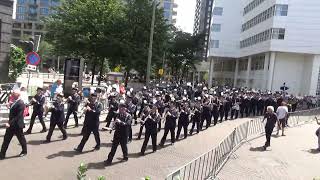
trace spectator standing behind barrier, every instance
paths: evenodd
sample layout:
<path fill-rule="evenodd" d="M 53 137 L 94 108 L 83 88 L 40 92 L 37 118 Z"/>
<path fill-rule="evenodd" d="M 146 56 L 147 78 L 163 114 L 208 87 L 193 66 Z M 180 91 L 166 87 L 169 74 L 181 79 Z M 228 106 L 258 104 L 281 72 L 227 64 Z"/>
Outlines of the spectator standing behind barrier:
<path fill-rule="evenodd" d="M 286 121 L 288 117 L 288 107 L 287 107 L 285 102 L 283 102 L 282 101 L 281 106 L 278 107 L 276 112 L 278 120 L 279 120 L 278 126 L 277 135 L 279 135 L 279 130 L 282 129 L 282 136 L 285 136 L 284 131 L 284 129 L 286 125 Z"/>
<path fill-rule="evenodd" d="M 266 126 L 265 124 L 266 141 L 264 146 L 263 147 L 265 151 L 266 149 L 266 148 L 270 146 L 270 143 L 271 135 L 275 126 L 275 125 L 278 121 L 277 115 L 278 114 L 274 113 L 274 107 L 272 106 L 268 106 L 267 109 L 267 111 L 262 121 L 262 122 L 266 119 L 267 119 Z"/>

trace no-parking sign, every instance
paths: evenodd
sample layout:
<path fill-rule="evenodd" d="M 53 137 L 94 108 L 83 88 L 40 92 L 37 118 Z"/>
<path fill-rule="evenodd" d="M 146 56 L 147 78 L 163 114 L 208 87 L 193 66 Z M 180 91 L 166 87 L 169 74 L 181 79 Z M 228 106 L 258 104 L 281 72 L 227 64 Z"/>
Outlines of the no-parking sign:
<path fill-rule="evenodd" d="M 40 56 L 35 52 L 29 52 L 26 57 L 26 63 L 30 65 L 37 66 L 40 62 Z"/>

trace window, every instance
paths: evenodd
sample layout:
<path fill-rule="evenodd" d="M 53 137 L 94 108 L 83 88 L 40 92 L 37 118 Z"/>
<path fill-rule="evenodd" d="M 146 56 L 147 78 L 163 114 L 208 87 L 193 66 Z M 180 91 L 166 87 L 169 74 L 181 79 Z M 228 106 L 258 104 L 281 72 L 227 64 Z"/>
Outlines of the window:
<path fill-rule="evenodd" d="M 32 29 L 32 23 L 24 23 L 24 29 Z"/>
<path fill-rule="evenodd" d="M 29 13 L 33 15 L 36 14 L 37 14 L 37 8 L 35 7 L 30 7 L 29 9 Z"/>
<path fill-rule="evenodd" d="M 166 10 L 170 10 L 171 8 L 171 3 L 169 2 L 164 2 L 164 9 Z"/>
<path fill-rule="evenodd" d="M 260 33 L 248 38 L 241 41 L 240 42 L 240 48 L 243 48 L 251 46 L 258 43 L 272 39 L 276 39 L 283 40 L 285 37 L 285 29 L 283 28 L 273 28 L 266 30 Z"/>
<path fill-rule="evenodd" d="M 19 30 L 12 30 L 12 36 L 19 37 L 21 36 L 21 31 Z"/>
<path fill-rule="evenodd" d="M 17 3 L 18 4 L 25 4 L 26 0 L 18 0 Z"/>
<path fill-rule="evenodd" d="M 26 7 L 20 6 L 17 7 L 17 12 L 18 14 L 22 14 L 26 13 Z"/>
<path fill-rule="evenodd" d="M 49 6 L 49 0 L 40 0 L 40 5 L 43 6 Z"/>
<path fill-rule="evenodd" d="M 288 10 L 288 5 L 281 5 L 277 4 L 276 6 L 275 4 L 275 16 L 287 16 Z"/>
<path fill-rule="evenodd" d="M 244 15 L 251 11 L 265 1 L 266 0 L 255 0 L 251 2 L 244 8 L 244 10 L 243 15 Z"/>
<path fill-rule="evenodd" d="M 272 31 L 272 39 L 284 39 L 285 33 L 285 29 L 283 28 L 273 28 Z"/>
<path fill-rule="evenodd" d="M 242 25 L 242 31 L 245 31 L 264 21 L 265 21 L 275 15 L 273 14 L 275 7 L 275 5 L 274 5 L 256 16 Z"/>
<path fill-rule="evenodd" d="M 19 20 L 24 20 L 25 18 L 25 16 L 23 15 L 17 15 L 16 19 Z"/>
<path fill-rule="evenodd" d="M 37 0 L 29 0 L 29 3 L 32 4 L 37 4 Z"/>
<path fill-rule="evenodd" d="M 54 6 L 59 6 L 60 4 L 60 0 L 51 0 L 51 5 Z"/>
<path fill-rule="evenodd" d="M 221 30 L 221 24 L 213 24 L 212 29 L 213 32 L 220 32 Z"/>
<path fill-rule="evenodd" d="M 32 32 L 28 31 L 23 31 L 23 34 L 26 35 L 32 35 Z"/>
<path fill-rule="evenodd" d="M 21 23 L 13 23 L 13 28 L 21 28 Z"/>
<path fill-rule="evenodd" d="M 168 11 L 164 11 L 164 16 L 166 19 L 170 19 L 170 17 L 171 13 Z"/>
<path fill-rule="evenodd" d="M 253 56 L 252 59 L 251 66 L 251 70 L 260 70 L 264 69 L 264 65 L 265 57 L 264 55 L 259 55 L 261 56 Z"/>
<path fill-rule="evenodd" d="M 213 11 L 213 15 L 222 16 L 223 10 L 223 8 L 221 7 L 214 7 Z"/>
<path fill-rule="evenodd" d="M 219 48 L 219 40 L 211 40 L 210 45 L 211 43 L 211 48 Z"/>
<path fill-rule="evenodd" d="M 41 24 L 35 24 L 35 28 L 36 30 L 40 30 L 44 29 L 44 26 Z"/>
<path fill-rule="evenodd" d="M 49 9 L 47 8 L 40 8 L 40 15 L 48 15 L 49 13 Z"/>

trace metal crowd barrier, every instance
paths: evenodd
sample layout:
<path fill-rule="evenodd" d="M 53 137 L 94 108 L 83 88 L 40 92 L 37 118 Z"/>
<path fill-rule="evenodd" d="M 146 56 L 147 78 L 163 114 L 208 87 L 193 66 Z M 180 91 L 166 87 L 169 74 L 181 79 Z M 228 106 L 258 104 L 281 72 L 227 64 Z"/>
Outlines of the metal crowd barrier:
<path fill-rule="evenodd" d="M 242 124 L 238 126 L 223 140 L 214 148 L 198 157 L 170 174 L 166 178 L 166 180 L 193 180 L 214 179 L 234 151 L 241 146 L 241 144 L 247 141 L 265 135 L 265 125 L 262 121 L 263 117 L 258 117 Z M 320 108 L 315 108 L 315 109 L 299 111 L 293 113 L 289 113 L 288 125 L 291 127 L 299 126 L 314 121 L 313 115 L 320 115 Z"/>

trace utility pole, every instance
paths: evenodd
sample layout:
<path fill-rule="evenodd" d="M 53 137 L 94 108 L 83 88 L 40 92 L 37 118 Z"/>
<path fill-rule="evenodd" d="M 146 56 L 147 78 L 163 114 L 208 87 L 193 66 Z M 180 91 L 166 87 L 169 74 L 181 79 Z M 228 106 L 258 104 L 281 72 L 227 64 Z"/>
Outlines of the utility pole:
<path fill-rule="evenodd" d="M 156 0 L 154 0 L 153 3 L 152 21 L 151 23 L 150 38 L 148 54 L 147 68 L 146 81 L 147 86 L 150 83 L 151 67 L 152 52 L 153 42 L 154 28 L 155 20 L 156 4 Z"/>

